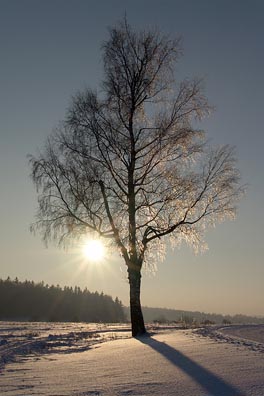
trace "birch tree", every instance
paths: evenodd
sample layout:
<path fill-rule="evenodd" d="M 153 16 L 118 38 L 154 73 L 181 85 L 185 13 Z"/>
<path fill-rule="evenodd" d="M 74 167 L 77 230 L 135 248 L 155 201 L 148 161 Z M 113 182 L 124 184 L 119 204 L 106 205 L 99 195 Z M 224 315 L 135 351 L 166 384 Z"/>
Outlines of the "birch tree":
<path fill-rule="evenodd" d="M 175 78 L 175 66 L 181 54 L 180 42 L 153 30 L 137 32 L 124 21 L 109 29 L 109 38 L 102 46 L 104 70 L 103 82 L 99 93 L 86 89 L 75 95 L 63 121 L 57 129 L 49 138 L 41 154 L 30 157 L 32 178 L 38 192 L 38 206 L 37 219 L 33 227 L 41 232 L 45 242 L 55 238 L 60 242 L 69 236 L 76 237 L 90 233 L 108 241 L 120 252 L 127 269 L 130 288 L 130 308 L 133 337 L 146 332 L 140 302 L 141 276 L 143 265 L 152 265 L 155 259 L 165 253 L 166 243 L 180 244 L 183 240 L 197 248 L 203 243 L 203 236 L 206 228 L 235 215 L 236 204 L 241 192 L 239 176 L 232 148 L 225 146 L 214 149 L 208 146 L 204 132 L 197 128 L 198 121 L 209 113 L 210 108 L 199 81 L 194 79 L 180 82 Z"/>

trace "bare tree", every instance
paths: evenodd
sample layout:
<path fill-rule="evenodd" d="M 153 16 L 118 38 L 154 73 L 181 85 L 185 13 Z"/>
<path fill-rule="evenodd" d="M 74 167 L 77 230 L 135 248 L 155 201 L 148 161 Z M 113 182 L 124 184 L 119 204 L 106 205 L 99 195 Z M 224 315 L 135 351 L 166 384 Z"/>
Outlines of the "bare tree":
<path fill-rule="evenodd" d="M 205 228 L 235 214 L 235 204 L 240 195 L 239 178 L 232 149 L 226 146 L 213 150 L 206 144 L 204 133 L 193 125 L 210 111 L 207 101 L 203 94 L 200 82 L 196 80 L 188 80 L 178 83 L 174 80 L 174 67 L 181 53 L 179 40 L 172 40 L 155 31 L 136 32 L 124 21 L 109 30 L 110 36 L 103 46 L 104 75 L 102 95 L 87 89 L 75 96 L 63 122 L 48 140 L 44 152 L 37 157 L 30 157 L 33 179 L 39 195 L 39 208 L 36 222 L 32 228 L 40 230 L 45 241 L 55 238 L 61 242 L 69 235 L 75 237 L 89 233 L 97 234 L 100 238 L 106 238 L 119 249 L 127 267 L 130 290 L 130 307 L 133 337 L 146 332 L 141 309 L 140 298 L 141 273 L 143 264 L 150 264 L 164 253 L 168 238 L 174 244 L 184 240 L 196 247 L 200 245 Z"/>

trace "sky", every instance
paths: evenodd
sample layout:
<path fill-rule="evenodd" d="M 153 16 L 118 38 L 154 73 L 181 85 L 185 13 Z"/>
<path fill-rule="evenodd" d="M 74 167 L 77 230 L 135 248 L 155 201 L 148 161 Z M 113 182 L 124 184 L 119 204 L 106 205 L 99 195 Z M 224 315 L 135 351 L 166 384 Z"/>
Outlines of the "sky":
<path fill-rule="evenodd" d="M 264 316 L 264 294 L 263 290 L 264 270 L 263 258 L 264 254 L 263 232 L 264 220 L 264 163 L 263 102 L 264 80 L 263 22 L 264 4 L 263 0 L 181 0 L 136 0 L 132 1 L 104 0 L 0 0 L 0 218 L 0 278 L 15 277 L 47 283 L 83 287 L 119 297 L 128 306 L 129 288 L 125 266 L 119 255 L 112 255 L 96 265 L 85 260 L 78 245 L 63 250 L 54 245 L 44 246 L 39 235 L 32 235 L 29 230 L 37 209 L 37 196 L 29 176 L 28 154 L 36 154 L 59 121 L 63 119 L 72 95 L 85 87 L 99 88 L 102 77 L 101 45 L 108 37 L 108 28 L 127 15 L 128 22 L 137 29 L 156 26 L 165 34 L 182 38 L 184 53 L 176 68 L 177 78 L 195 77 L 204 78 L 205 92 L 215 112 L 199 126 L 205 130 L 212 144 L 229 144 L 235 146 L 242 182 L 248 184 L 246 196 L 241 200 L 236 220 L 226 222 L 207 232 L 206 239 L 209 248 L 205 253 L 196 255 L 187 245 L 173 251 L 169 249 L 165 260 L 159 263 L 156 273 L 143 273 L 141 305 L 230 314 L 238 313 Z"/>

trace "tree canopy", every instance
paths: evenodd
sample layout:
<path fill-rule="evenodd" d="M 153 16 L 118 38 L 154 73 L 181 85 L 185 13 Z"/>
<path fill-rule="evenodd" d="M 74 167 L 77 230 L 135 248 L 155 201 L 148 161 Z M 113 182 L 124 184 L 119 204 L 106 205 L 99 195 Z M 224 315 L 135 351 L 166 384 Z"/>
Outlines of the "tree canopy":
<path fill-rule="evenodd" d="M 179 82 L 174 78 L 175 65 L 181 54 L 180 40 L 164 36 L 155 30 L 136 32 L 124 21 L 109 29 L 109 38 L 103 45 L 104 76 L 101 91 L 97 92 L 87 89 L 75 95 L 64 120 L 48 140 L 44 151 L 37 157 L 31 157 L 32 177 L 39 194 L 39 207 L 36 224 L 32 227 L 41 231 L 45 241 L 53 238 L 63 241 L 67 236 L 76 237 L 91 233 L 105 239 L 118 248 L 127 265 L 130 289 L 132 328 L 133 335 L 144 332 L 143 318 L 133 332 L 133 324 L 141 314 L 139 295 L 140 291 L 140 275 L 143 263 L 151 264 L 163 255 L 168 238 L 174 246 L 184 240 L 197 248 L 202 245 L 204 231 L 207 226 L 234 216 L 236 208 L 236 202 L 241 193 L 239 172 L 236 168 L 233 149 L 228 146 L 213 148 L 208 146 L 204 132 L 197 127 L 198 121 L 211 111 L 199 80 L 186 80 Z"/>

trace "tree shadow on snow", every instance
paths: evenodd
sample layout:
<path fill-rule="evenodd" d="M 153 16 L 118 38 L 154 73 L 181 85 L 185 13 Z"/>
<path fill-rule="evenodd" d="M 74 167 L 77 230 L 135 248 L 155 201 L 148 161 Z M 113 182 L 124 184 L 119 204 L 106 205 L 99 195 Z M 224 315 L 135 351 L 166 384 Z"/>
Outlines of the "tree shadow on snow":
<path fill-rule="evenodd" d="M 162 342 L 158 341 L 150 337 L 146 336 L 137 338 L 141 342 L 146 345 L 150 347 L 163 356 L 170 362 L 180 369 L 203 387 L 207 391 L 209 392 L 210 396 L 247 396 L 243 391 L 243 394 L 236 388 L 226 382 L 211 372 L 183 354 L 170 346 Z"/>

